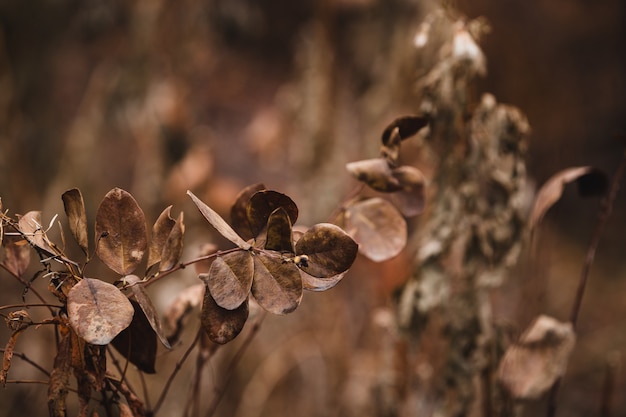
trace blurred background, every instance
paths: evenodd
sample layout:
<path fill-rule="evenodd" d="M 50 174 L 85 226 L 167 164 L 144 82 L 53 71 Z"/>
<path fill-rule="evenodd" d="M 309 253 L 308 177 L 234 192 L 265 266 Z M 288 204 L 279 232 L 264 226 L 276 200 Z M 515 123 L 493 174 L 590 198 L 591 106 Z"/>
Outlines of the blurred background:
<path fill-rule="evenodd" d="M 626 132 L 626 4 L 618 0 L 499 1 L 323 0 L 257 2 L 249 0 L 54 0 L 22 1 L 0 0 L 0 198 L 9 215 L 43 209 L 45 222 L 63 211 L 60 195 L 73 186 L 82 190 L 91 220 L 104 193 L 116 186 L 133 193 L 151 225 L 166 205 L 174 204 L 173 214 L 184 210 L 187 232 L 185 257 L 193 257 L 205 241 L 221 242 L 184 195 L 188 188 L 225 216 L 239 189 L 257 181 L 291 196 L 300 208 L 302 225 L 324 221 L 355 184 L 343 168 L 347 162 L 377 155 L 381 130 L 396 116 L 417 111 L 420 98 L 414 83 L 420 74 L 420 55 L 413 42 L 421 20 L 442 5 L 459 17 L 484 17 L 492 29 L 481 41 L 487 60 L 487 75 L 477 82 L 477 93 L 492 92 L 498 100 L 521 108 L 532 125 L 528 167 L 538 186 L 559 169 L 579 165 L 594 165 L 612 174 L 624 151 L 616 137 Z M 373 387 L 397 337 L 389 324 L 390 294 L 411 272 L 409 252 L 383 265 L 360 259 L 348 277 L 329 293 L 306 293 L 301 307 L 288 317 L 268 317 L 229 384 L 216 415 L 377 416 Z M 621 192 L 597 254 L 578 327 L 578 342 L 561 394 L 560 415 L 590 415 L 598 410 L 609 357 L 617 376 L 615 415 L 626 414 L 623 356 L 626 352 L 626 327 L 621 319 L 626 313 L 626 265 L 623 261 L 626 194 Z M 599 206 L 598 200 L 581 200 L 572 187 L 549 213 L 537 239 L 507 283 L 493 295 L 497 318 L 520 332 L 536 314 L 545 313 L 566 320 Z M 1 415 L 45 415 L 46 386 L 19 384 L 0 390 Z M 165 308 L 177 291 L 197 282 L 194 271 L 188 270 L 152 288 L 158 308 Z M 221 384 L 226 365 L 242 341 L 237 340 L 213 357 L 205 382 L 208 399 Z M 43 329 L 28 331 L 16 348 L 50 368 L 47 345 L 32 340 L 53 340 Z M 184 348 L 166 354 L 156 376 L 147 377 L 153 402 Z M 178 378 L 161 415 L 178 415 L 189 390 L 189 376 Z M 19 302 L 23 287 L 0 273 L 0 306 Z M 15 359 L 10 379 L 46 379 Z M 89 273 L 112 282 L 115 278 L 95 263 Z M 528 405 L 528 416 L 541 407 L 541 401 Z M 189 360 L 184 372 L 193 372 L 193 360 Z M 2 342 L 11 333 L 1 328 Z M 47 282 L 36 282 L 45 293 Z"/>

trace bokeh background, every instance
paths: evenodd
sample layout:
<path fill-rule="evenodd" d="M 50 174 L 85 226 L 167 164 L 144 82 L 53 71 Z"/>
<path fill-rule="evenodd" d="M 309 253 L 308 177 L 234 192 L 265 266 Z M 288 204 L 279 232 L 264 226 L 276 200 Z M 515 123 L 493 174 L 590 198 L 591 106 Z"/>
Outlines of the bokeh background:
<path fill-rule="evenodd" d="M 0 198 L 11 214 L 43 209 L 45 220 L 63 212 L 60 194 L 73 186 L 82 190 L 91 220 L 102 197 L 112 187 L 121 187 L 134 194 L 151 224 L 166 205 L 174 204 L 173 214 L 184 210 L 187 232 L 185 256 L 192 257 L 204 241 L 222 243 L 189 202 L 184 190 L 191 189 L 219 212 L 226 213 L 240 188 L 257 181 L 290 195 L 300 207 L 302 224 L 324 221 L 355 184 L 343 168 L 346 162 L 376 155 L 380 132 L 395 116 L 417 111 L 419 99 L 415 86 L 418 53 L 412 41 L 423 18 L 443 3 L 433 1 L 381 0 L 252 1 L 248 0 L 53 0 L 23 1 L 0 0 Z M 626 131 L 626 5 L 620 1 L 457 1 L 442 5 L 460 16 L 486 18 L 492 31 L 481 40 L 487 59 L 487 75 L 477 82 L 476 92 L 486 91 L 526 112 L 532 127 L 528 165 L 537 185 L 559 170 L 574 165 L 593 165 L 612 173 L 622 156 L 622 144 L 615 138 Z M 203 389 L 209 399 L 230 371 L 232 375 L 217 415 L 277 415 L 327 416 L 374 415 L 371 386 L 396 336 L 388 324 L 390 294 L 410 273 L 410 253 L 382 265 L 359 259 L 349 277 L 328 293 L 305 294 L 302 306 L 289 317 L 268 317 L 237 370 L 225 369 L 241 341 L 220 350 L 209 366 Z M 561 394 L 560 415 L 590 415 L 599 409 L 608 359 L 616 370 L 615 416 L 626 414 L 624 355 L 626 351 L 626 265 L 624 261 L 626 193 L 621 193 L 598 251 L 579 322 L 578 342 Z M 570 188 L 550 212 L 539 234 L 504 287 L 494 295 L 497 318 L 519 333 L 536 314 L 547 313 L 566 320 L 600 202 L 581 199 Z M 0 415 L 41 415 L 45 407 L 46 386 L 21 384 L 0 389 Z M 27 332 L 16 348 L 50 367 L 49 336 L 44 329 Z M 153 288 L 156 304 L 164 309 L 178 291 L 198 281 L 191 269 Z M 169 397 L 162 415 L 178 415 L 189 391 L 190 360 Z M 183 348 L 164 355 L 161 375 L 147 377 L 153 402 Z M 0 272 L 0 306 L 19 302 L 23 288 Z M 42 379 L 42 375 L 15 359 L 11 379 Z M 95 262 L 89 273 L 111 281 L 116 279 Z M 527 416 L 542 408 L 542 400 L 528 405 Z M 0 341 L 8 339 L 8 329 L 2 328 Z M 36 282 L 44 293 L 47 282 Z"/>

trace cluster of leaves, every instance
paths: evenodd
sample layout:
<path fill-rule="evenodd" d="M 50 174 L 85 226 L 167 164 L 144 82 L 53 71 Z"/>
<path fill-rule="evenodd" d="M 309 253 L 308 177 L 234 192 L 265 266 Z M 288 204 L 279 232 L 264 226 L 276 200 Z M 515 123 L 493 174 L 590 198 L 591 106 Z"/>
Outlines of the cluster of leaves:
<path fill-rule="evenodd" d="M 381 197 L 356 198 L 344 205 L 337 221 L 359 244 L 360 253 L 378 263 L 395 257 L 407 244 L 407 227 L 404 217 L 416 216 L 423 212 L 425 204 L 425 177 L 420 170 L 412 166 L 400 165 L 401 142 L 413 136 L 429 124 L 429 117 L 423 115 L 417 116 L 413 115 L 397 118 L 384 129 L 381 138 L 382 143 L 379 157 L 350 163 L 345 167 L 354 177 L 375 191 L 389 195 L 391 202 Z"/>

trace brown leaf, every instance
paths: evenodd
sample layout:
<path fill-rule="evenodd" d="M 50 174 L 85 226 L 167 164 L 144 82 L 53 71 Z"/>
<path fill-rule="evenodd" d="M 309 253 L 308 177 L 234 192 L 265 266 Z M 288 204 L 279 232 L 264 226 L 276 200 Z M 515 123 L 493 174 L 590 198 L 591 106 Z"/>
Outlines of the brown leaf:
<path fill-rule="evenodd" d="M 157 348 L 157 338 L 155 333 L 149 320 L 144 313 L 143 309 L 137 301 L 130 300 L 134 313 L 131 324 L 120 332 L 111 342 L 112 346 L 122 355 L 137 367 L 141 371 L 150 374 L 156 373 L 155 367 Z"/>
<path fill-rule="evenodd" d="M 31 253 L 29 244 L 25 239 L 18 235 L 12 235 L 4 234 L 2 242 L 4 249 L 5 256 L 2 262 L 7 268 L 10 271 L 17 276 L 21 276 L 29 266 Z M 15 230 L 8 230 L 12 232 Z"/>
<path fill-rule="evenodd" d="M 391 168 L 385 159 L 379 158 L 373 158 L 375 159 L 370 159 L 353 162 L 346 165 L 346 169 L 357 179 L 377 191 L 384 192 L 393 192 L 402 190 L 402 186 L 398 180 L 398 179 L 393 176 Z"/>
<path fill-rule="evenodd" d="M 390 195 L 395 204 L 400 210 L 404 216 L 410 217 L 418 215 L 422 213 L 425 207 L 425 177 L 419 169 L 409 166 L 401 166 L 392 170 L 392 174 L 398 181 L 402 189 Z"/>
<path fill-rule="evenodd" d="M 220 344 L 224 344 L 234 339 L 240 333 L 244 326 L 249 314 L 248 303 L 247 299 L 238 307 L 230 311 L 219 306 L 212 297 L 210 292 L 207 287 L 204 293 L 204 298 L 201 317 L 201 322 L 211 341 Z"/>
<path fill-rule="evenodd" d="M 207 285 L 215 302 L 221 307 L 229 310 L 233 310 L 240 306 L 242 302 L 247 299 L 251 289 L 254 271 L 254 266 L 252 254 L 247 251 L 237 251 L 218 257 L 212 264 L 209 273 L 201 276 Z"/>
<path fill-rule="evenodd" d="M 358 245 L 346 232 L 336 225 L 326 223 L 322 223 L 314 226 L 305 232 L 297 242 L 295 247 L 296 255 L 308 257 L 305 263 L 299 263 L 299 267 L 308 274 L 320 278 L 330 278 L 348 270 L 351 266 L 355 259 L 358 251 Z"/>
<path fill-rule="evenodd" d="M 178 264 L 182 255 L 185 228 L 184 221 L 184 213 L 181 211 L 165 243 L 161 257 L 161 261 L 159 269 L 162 272 L 170 270 Z"/>
<path fill-rule="evenodd" d="M 14 331 L 5 346 L 3 356 L 2 369 L 0 369 L 0 384 L 5 388 L 8 373 L 11 366 L 13 356 L 15 347 L 18 337 L 27 327 L 23 327 L 18 329 Z"/>
<path fill-rule="evenodd" d="M 566 169 L 559 172 L 546 181 L 537 194 L 529 217 L 529 229 L 534 229 L 542 219 L 546 213 L 561 197 L 565 186 L 573 181 L 577 181 L 581 195 L 585 196 L 596 195 L 601 195 L 605 193 L 608 186 L 608 180 L 605 174 L 599 170 L 589 166 L 583 166 Z"/>
<path fill-rule="evenodd" d="M 244 250 L 250 249 L 251 245 L 242 239 L 226 222 L 223 218 L 194 195 L 191 191 L 187 191 L 187 193 L 191 198 L 201 213 L 205 218 L 220 234 L 240 248 Z"/>
<path fill-rule="evenodd" d="M 569 357 L 573 349 L 576 338 L 571 323 L 562 323 L 553 318 L 543 315 L 535 320 L 521 337 L 518 343 L 509 347 L 501 361 L 497 372 L 498 380 L 509 392 L 514 399 L 528 399 L 537 398 L 549 389 L 559 377 L 565 373 Z"/>
<path fill-rule="evenodd" d="M 202 283 L 198 283 L 187 288 L 179 292 L 169 305 L 163 315 L 163 323 L 169 334 L 168 339 L 173 345 L 178 340 L 183 329 L 183 323 L 186 316 L 201 305 L 203 300 L 206 284 Z"/>
<path fill-rule="evenodd" d="M 123 280 L 129 284 L 135 298 L 142 310 L 150 325 L 162 343 L 167 349 L 172 349 L 163 331 L 160 318 L 147 292 L 141 283 L 141 279 L 135 275 L 127 275 Z"/>
<path fill-rule="evenodd" d="M 280 252 L 294 253 L 292 233 L 292 225 L 287 211 L 283 208 L 279 207 L 270 214 L 267 224 L 267 235 L 265 245 L 264 244 L 265 249 Z"/>
<path fill-rule="evenodd" d="M 152 228 L 147 267 L 149 269 L 161 261 L 162 252 L 168 238 L 176 222 L 171 216 L 171 210 L 172 206 L 168 206 L 159 216 Z"/>
<path fill-rule="evenodd" d="M 46 235 L 42 224 L 41 213 L 40 211 L 30 211 L 19 218 L 18 225 L 19 229 L 25 236 L 28 241 L 33 245 L 47 253 L 50 256 L 57 255 L 57 251 L 53 249 Z"/>
<path fill-rule="evenodd" d="M 324 291 L 328 290 L 332 288 L 336 285 L 342 280 L 346 273 L 346 272 L 341 273 L 328 278 L 320 278 L 314 277 L 301 270 L 300 271 L 303 284 L 303 289 L 311 291 Z"/>
<path fill-rule="evenodd" d="M 271 213 L 278 208 L 283 208 L 288 215 L 291 224 L 295 223 L 298 217 L 298 209 L 293 200 L 284 194 L 270 190 L 257 191 L 251 198 L 247 210 L 247 216 L 253 236 L 257 237 L 266 226 Z"/>
<path fill-rule="evenodd" d="M 428 125 L 430 120 L 428 116 L 424 115 L 416 116 L 414 115 L 398 117 L 385 128 L 382 134 L 382 141 L 383 145 L 390 145 L 390 140 L 392 136 L 392 132 L 397 128 L 400 139 L 404 140 L 416 134 L 420 130 Z"/>
<path fill-rule="evenodd" d="M 407 230 L 406 221 L 393 205 L 378 197 L 357 202 L 347 207 L 343 216 L 343 225 L 348 234 L 353 237 L 355 241 L 359 243 L 359 251 L 368 258 L 376 262 L 381 262 L 392 258 L 399 254 L 406 245 L 407 241 Z"/>
<path fill-rule="evenodd" d="M 260 183 L 251 185 L 243 189 L 238 195 L 235 202 L 232 207 L 230 215 L 233 228 L 244 240 L 249 240 L 255 237 L 251 229 L 247 214 L 247 209 L 250 199 L 255 193 L 266 189 L 265 185 Z"/>
<path fill-rule="evenodd" d="M 95 228 L 97 245 L 96 252 L 99 258 L 111 269 L 121 275 L 127 275 L 133 272 L 142 260 L 147 247 L 147 231 L 144 213 L 130 193 L 118 188 L 114 188 L 106 194 L 97 211 L 96 216 Z"/>
<path fill-rule="evenodd" d="M 66 398 L 68 393 L 69 381 L 71 370 L 71 342 L 70 329 L 64 325 L 57 326 L 59 336 L 57 343 L 57 351 L 54 362 L 54 367 L 50 374 L 48 388 L 48 403 L 49 415 L 52 417 L 66 417 Z"/>
<path fill-rule="evenodd" d="M 302 298 L 302 280 L 297 267 L 292 262 L 285 262 L 279 254 L 275 256 L 270 256 L 264 252 L 260 252 L 254 259 L 254 278 L 251 291 L 254 297 L 260 306 L 266 310 L 275 314 L 287 314 L 295 310 L 298 306 Z"/>
<path fill-rule="evenodd" d="M 127 298 L 120 290 L 113 285 L 97 279 L 84 278 L 71 289 L 68 295 L 67 306 L 69 321 L 72 327 L 80 337 L 89 343 L 97 345 L 106 345 L 118 334 L 131 323 L 134 311 L 133 307 Z"/>
<path fill-rule="evenodd" d="M 74 188 L 63 193 L 62 198 L 64 205 L 64 209 L 68 219 L 70 231 L 85 255 L 89 258 L 88 239 L 88 230 L 87 219 L 83 197 L 79 189 Z"/>

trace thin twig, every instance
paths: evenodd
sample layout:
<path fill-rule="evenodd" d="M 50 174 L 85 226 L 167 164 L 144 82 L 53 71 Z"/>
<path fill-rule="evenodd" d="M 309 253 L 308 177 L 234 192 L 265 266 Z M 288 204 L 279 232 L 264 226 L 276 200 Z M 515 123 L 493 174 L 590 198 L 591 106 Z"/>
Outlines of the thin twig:
<path fill-rule="evenodd" d="M 28 363 L 49 377 L 50 376 L 50 372 L 48 371 L 42 366 L 35 362 L 29 358 L 24 354 L 19 352 L 13 352 L 13 356 L 16 356 Z M 0 353 L 4 353 L 5 349 L 4 348 L 0 348 Z"/>

